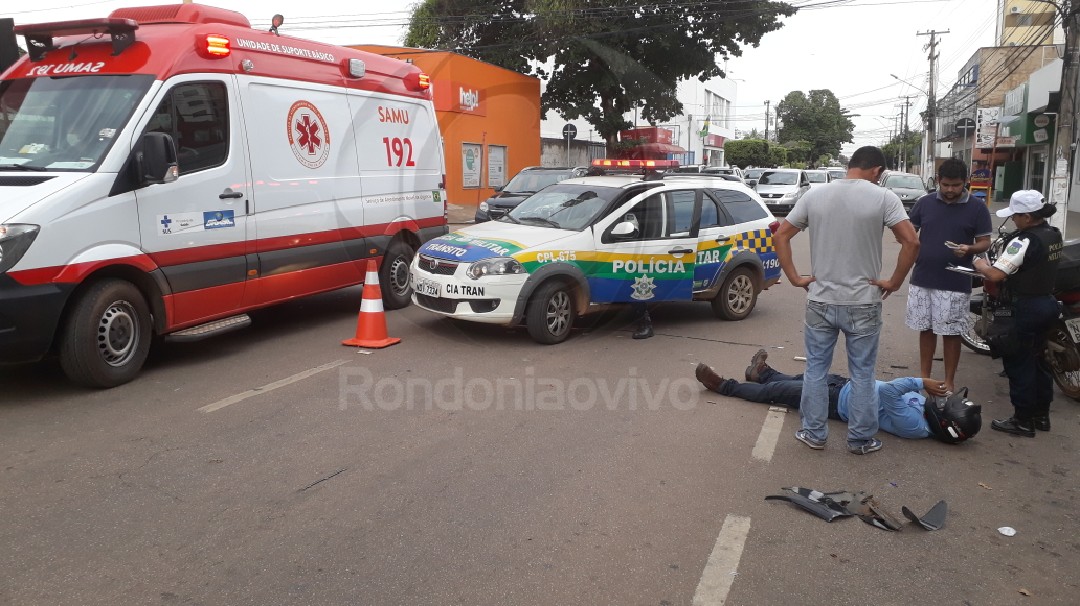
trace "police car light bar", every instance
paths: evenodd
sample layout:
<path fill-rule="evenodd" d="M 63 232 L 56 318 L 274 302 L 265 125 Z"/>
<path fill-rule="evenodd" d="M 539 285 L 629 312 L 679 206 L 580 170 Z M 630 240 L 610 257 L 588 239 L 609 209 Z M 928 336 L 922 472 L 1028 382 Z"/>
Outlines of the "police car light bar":
<path fill-rule="evenodd" d="M 597 159 L 592 162 L 592 166 L 601 167 L 628 168 L 653 168 L 657 169 L 678 167 L 679 163 L 674 160 L 624 160 L 602 159 Z"/>
<path fill-rule="evenodd" d="M 119 54 L 135 41 L 134 30 L 138 29 L 139 24 L 132 19 L 114 18 L 103 18 L 20 25 L 14 28 L 15 32 L 24 36 L 31 61 L 41 61 L 47 52 L 56 48 L 53 44 L 53 38 L 72 35 L 109 33 L 111 39 L 114 56 Z"/>

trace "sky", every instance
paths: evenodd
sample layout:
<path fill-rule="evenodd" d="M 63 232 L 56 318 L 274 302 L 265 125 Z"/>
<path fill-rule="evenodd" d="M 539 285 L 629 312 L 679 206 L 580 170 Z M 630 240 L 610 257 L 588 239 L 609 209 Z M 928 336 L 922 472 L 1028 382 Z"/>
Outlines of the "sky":
<path fill-rule="evenodd" d="M 910 96 L 908 120 L 911 129 L 920 128 L 919 112 L 925 110 L 929 65 L 926 49 L 929 37 L 916 34 L 933 30 L 950 32 L 939 36 L 938 97 L 955 81 L 959 70 L 978 47 L 993 45 L 996 20 L 996 0 L 847 0 L 788 0 L 802 7 L 793 17 L 783 19 L 784 27 L 764 35 L 758 48 L 744 46 L 742 56 L 730 58 L 726 63 L 730 78 L 736 79 L 738 90 L 735 109 L 737 129 L 765 128 L 765 100 L 771 101 L 770 110 L 789 92 L 829 88 L 855 116 L 854 141 L 842 149 L 848 154 L 860 145 L 884 145 L 895 125 L 905 95 Z M 212 0 L 205 3 L 242 12 L 257 27 L 266 27 L 275 12 L 286 17 L 281 33 L 337 44 L 400 44 L 414 0 L 387 0 L 355 2 L 320 0 L 292 3 L 275 0 Z M 175 3 L 159 0 L 39 0 L 15 11 L 5 10 L 0 16 L 13 17 L 17 24 L 100 17 L 119 7 Z"/>

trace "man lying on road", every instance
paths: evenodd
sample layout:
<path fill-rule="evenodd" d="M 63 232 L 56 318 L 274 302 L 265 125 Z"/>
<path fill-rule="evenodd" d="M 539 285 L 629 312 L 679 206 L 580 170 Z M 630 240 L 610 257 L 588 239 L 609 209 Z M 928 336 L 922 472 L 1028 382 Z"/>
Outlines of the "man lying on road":
<path fill-rule="evenodd" d="M 932 436 L 945 443 L 956 444 L 974 436 L 981 427 L 981 407 L 967 400 L 967 388 L 963 388 L 952 394 L 946 391 L 944 382 L 928 378 L 903 377 L 888 382 L 876 381 L 879 403 L 879 425 L 882 430 L 902 438 L 917 439 Z M 696 367 L 696 377 L 706 388 L 719 394 L 756 402 L 782 405 L 794 409 L 799 408 L 803 384 L 801 375 L 786 375 L 767 365 L 767 352 L 762 348 L 753 357 L 745 372 L 746 383 L 721 377 L 710 367 L 702 363 Z M 852 392 L 849 379 L 831 373 L 827 378 L 829 394 L 829 418 L 847 422 L 848 400 Z M 929 400 L 918 391 L 923 389 L 931 396 Z"/>

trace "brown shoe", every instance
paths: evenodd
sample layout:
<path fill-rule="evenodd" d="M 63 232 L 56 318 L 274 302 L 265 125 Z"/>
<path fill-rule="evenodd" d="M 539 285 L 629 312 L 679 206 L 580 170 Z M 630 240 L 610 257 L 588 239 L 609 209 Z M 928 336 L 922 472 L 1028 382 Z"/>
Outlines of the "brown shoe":
<path fill-rule="evenodd" d="M 750 364 L 745 371 L 746 382 L 759 383 L 761 375 L 768 367 L 766 361 L 769 353 L 764 349 L 759 349 L 752 358 Z"/>
<path fill-rule="evenodd" d="M 724 379 L 717 374 L 711 367 L 703 363 L 699 363 L 696 368 L 695 373 L 696 379 L 704 385 L 707 389 L 717 392 Z"/>

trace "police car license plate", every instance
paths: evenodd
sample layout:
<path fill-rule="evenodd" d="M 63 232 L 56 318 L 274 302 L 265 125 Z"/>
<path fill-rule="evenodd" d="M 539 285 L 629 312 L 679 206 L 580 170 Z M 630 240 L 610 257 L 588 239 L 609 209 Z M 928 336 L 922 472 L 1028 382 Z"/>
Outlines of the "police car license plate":
<path fill-rule="evenodd" d="M 416 278 L 414 284 L 414 290 L 419 294 L 437 298 L 441 297 L 442 289 L 440 284 L 423 278 Z"/>
<path fill-rule="evenodd" d="M 1074 343 L 1080 343 L 1080 318 L 1073 318 L 1065 321 L 1065 323 L 1069 331 L 1071 337 Z"/>

